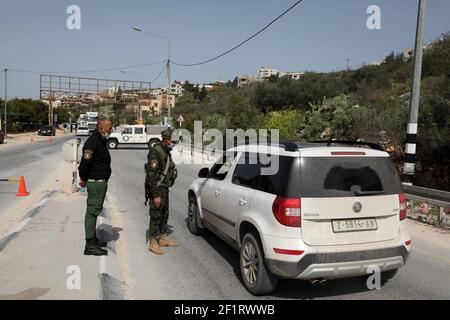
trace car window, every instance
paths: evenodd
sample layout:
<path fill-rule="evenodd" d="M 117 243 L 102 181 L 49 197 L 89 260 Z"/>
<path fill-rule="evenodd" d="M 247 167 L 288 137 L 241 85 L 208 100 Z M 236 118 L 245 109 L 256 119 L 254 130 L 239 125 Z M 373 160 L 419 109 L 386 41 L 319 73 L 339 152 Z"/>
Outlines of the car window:
<path fill-rule="evenodd" d="M 397 194 L 401 192 L 401 183 L 395 168 L 391 161 L 388 157 L 349 157 L 343 158 L 321 157 L 305 157 L 302 159 L 301 180 L 301 197 L 343 197 Z"/>
<path fill-rule="evenodd" d="M 281 156 L 278 157 L 278 169 L 271 174 L 262 174 L 262 168 L 269 168 L 271 164 L 266 162 L 266 158 L 271 156 L 266 154 L 263 162 L 258 153 L 246 153 L 241 156 L 233 174 L 232 183 L 257 190 L 280 196 L 289 197 L 293 197 L 298 196 L 298 168 L 299 162 L 298 158 L 293 157 Z"/>
<path fill-rule="evenodd" d="M 143 134 L 143 128 L 141 127 L 137 127 L 139 128 L 135 128 L 135 134 Z"/>
<path fill-rule="evenodd" d="M 219 180 L 224 180 L 226 177 L 232 165 L 235 158 L 235 154 L 231 153 L 232 154 L 227 154 L 217 162 L 214 165 L 210 171 L 208 178 L 211 178 Z"/>
<path fill-rule="evenodd" d="M 130 127 L 125 127 L 123 131 L 122 130 L 122 134 L 132 134 L 132 128 Z"/>

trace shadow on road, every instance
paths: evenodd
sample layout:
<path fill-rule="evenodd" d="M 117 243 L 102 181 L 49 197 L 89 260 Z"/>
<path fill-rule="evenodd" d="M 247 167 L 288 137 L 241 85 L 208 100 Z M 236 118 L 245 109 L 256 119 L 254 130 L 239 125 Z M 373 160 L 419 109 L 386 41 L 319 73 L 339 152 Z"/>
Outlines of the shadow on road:
<path fill-rule="evenodd" d="M 366 285 L 366 281 L 367 277 L 359 277 L 355 278 L 351 278 L 332 280 L 323 285 L 311 285 L 308 281 L 300 280 L 285 280 L 281 279 L 276 290 L 265 298 L 298 299 L 304 299 L 309 300 L 319 298 L 331 298 L 338 296 L 348 295 L 370 291 Z M 204 240 L 231 265 L 237 278 L 244 287 L 240 269 L 239 253 L 210 231 L 208 231 L 203 236 Z"/>

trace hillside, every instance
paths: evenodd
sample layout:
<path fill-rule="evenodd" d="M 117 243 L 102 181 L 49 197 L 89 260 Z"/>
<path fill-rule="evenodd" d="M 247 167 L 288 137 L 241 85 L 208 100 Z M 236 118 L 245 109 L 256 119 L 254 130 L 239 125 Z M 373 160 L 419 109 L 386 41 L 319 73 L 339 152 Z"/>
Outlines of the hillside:
<path fill-rule="evenodd" d="M 391 154 L 401 172 L 406 136 L 406 126 L 409 104 L 413 64 L 412 60 L 405 61 L 402 55 L 391 53 L 380 66 L 365 66 L 356 70 L 328 73 L 307 72 L 300 80 L 291 80 L 287 78 L 273 78 L 266 82 L 254 84 L 241 88 L 236 87 L 234 81 L 219 87 L 218 91 L 205 94 L 196 92 L 192 85 L 186 87 L 187 94 L 179 100 L 174 111 L 175 114 L 184 114 L 187 128 L 193 130 L 193 121 L 202 119 L 204 128 L 255 128 L 280 129 L 281 138 L 294 141 L 327 138 L 331 136 L 341 139 L 361 139 L 382 144 Z M 418 156 L 415 184 L 450 191 L 450 32 L 426 48 L 424 55 L 417 152 Z"/>

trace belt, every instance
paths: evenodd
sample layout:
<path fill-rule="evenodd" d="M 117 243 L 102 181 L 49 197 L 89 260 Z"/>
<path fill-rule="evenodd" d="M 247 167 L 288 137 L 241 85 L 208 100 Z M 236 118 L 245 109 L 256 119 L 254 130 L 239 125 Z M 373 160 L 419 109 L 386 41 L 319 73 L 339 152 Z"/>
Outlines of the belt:
<path fill-rule="evenodd" d="M 99 180 L 91 179 L 86 180 L 89 182 L 106 182 L 106 180 L 104 179 L 97 179 Z"/>

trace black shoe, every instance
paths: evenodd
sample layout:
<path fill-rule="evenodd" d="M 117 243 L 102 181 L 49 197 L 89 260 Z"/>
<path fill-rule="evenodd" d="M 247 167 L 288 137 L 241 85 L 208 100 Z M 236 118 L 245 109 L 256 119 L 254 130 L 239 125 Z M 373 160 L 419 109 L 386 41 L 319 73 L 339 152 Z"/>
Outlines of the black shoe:
<path fill-rule="evenodd" d="M 107 244 L 109 243 L 99 240 L 97 237 L 93 239 L 95 239 L 95 244 L 99 246 L 100 247 L 107 247 Z"/>
<path fill-rule="evenodd" d="M 108 255 L 108 251 L 99 247 L 95 246 L 94 247 L 90 247 L 86 246 L 84 251 L 84 255 L 90 255 L 99 256 Z"/>
<path fill-rule="evenodd" d="M 104 249 L 103 249 L 95 243 L 95 239 L 88 239 L 87 241 L 86 239 L 86 244 L 84 252 L 84 255 L 90 255 L 99 256 L 108 255 L 108 251 Z"/>

